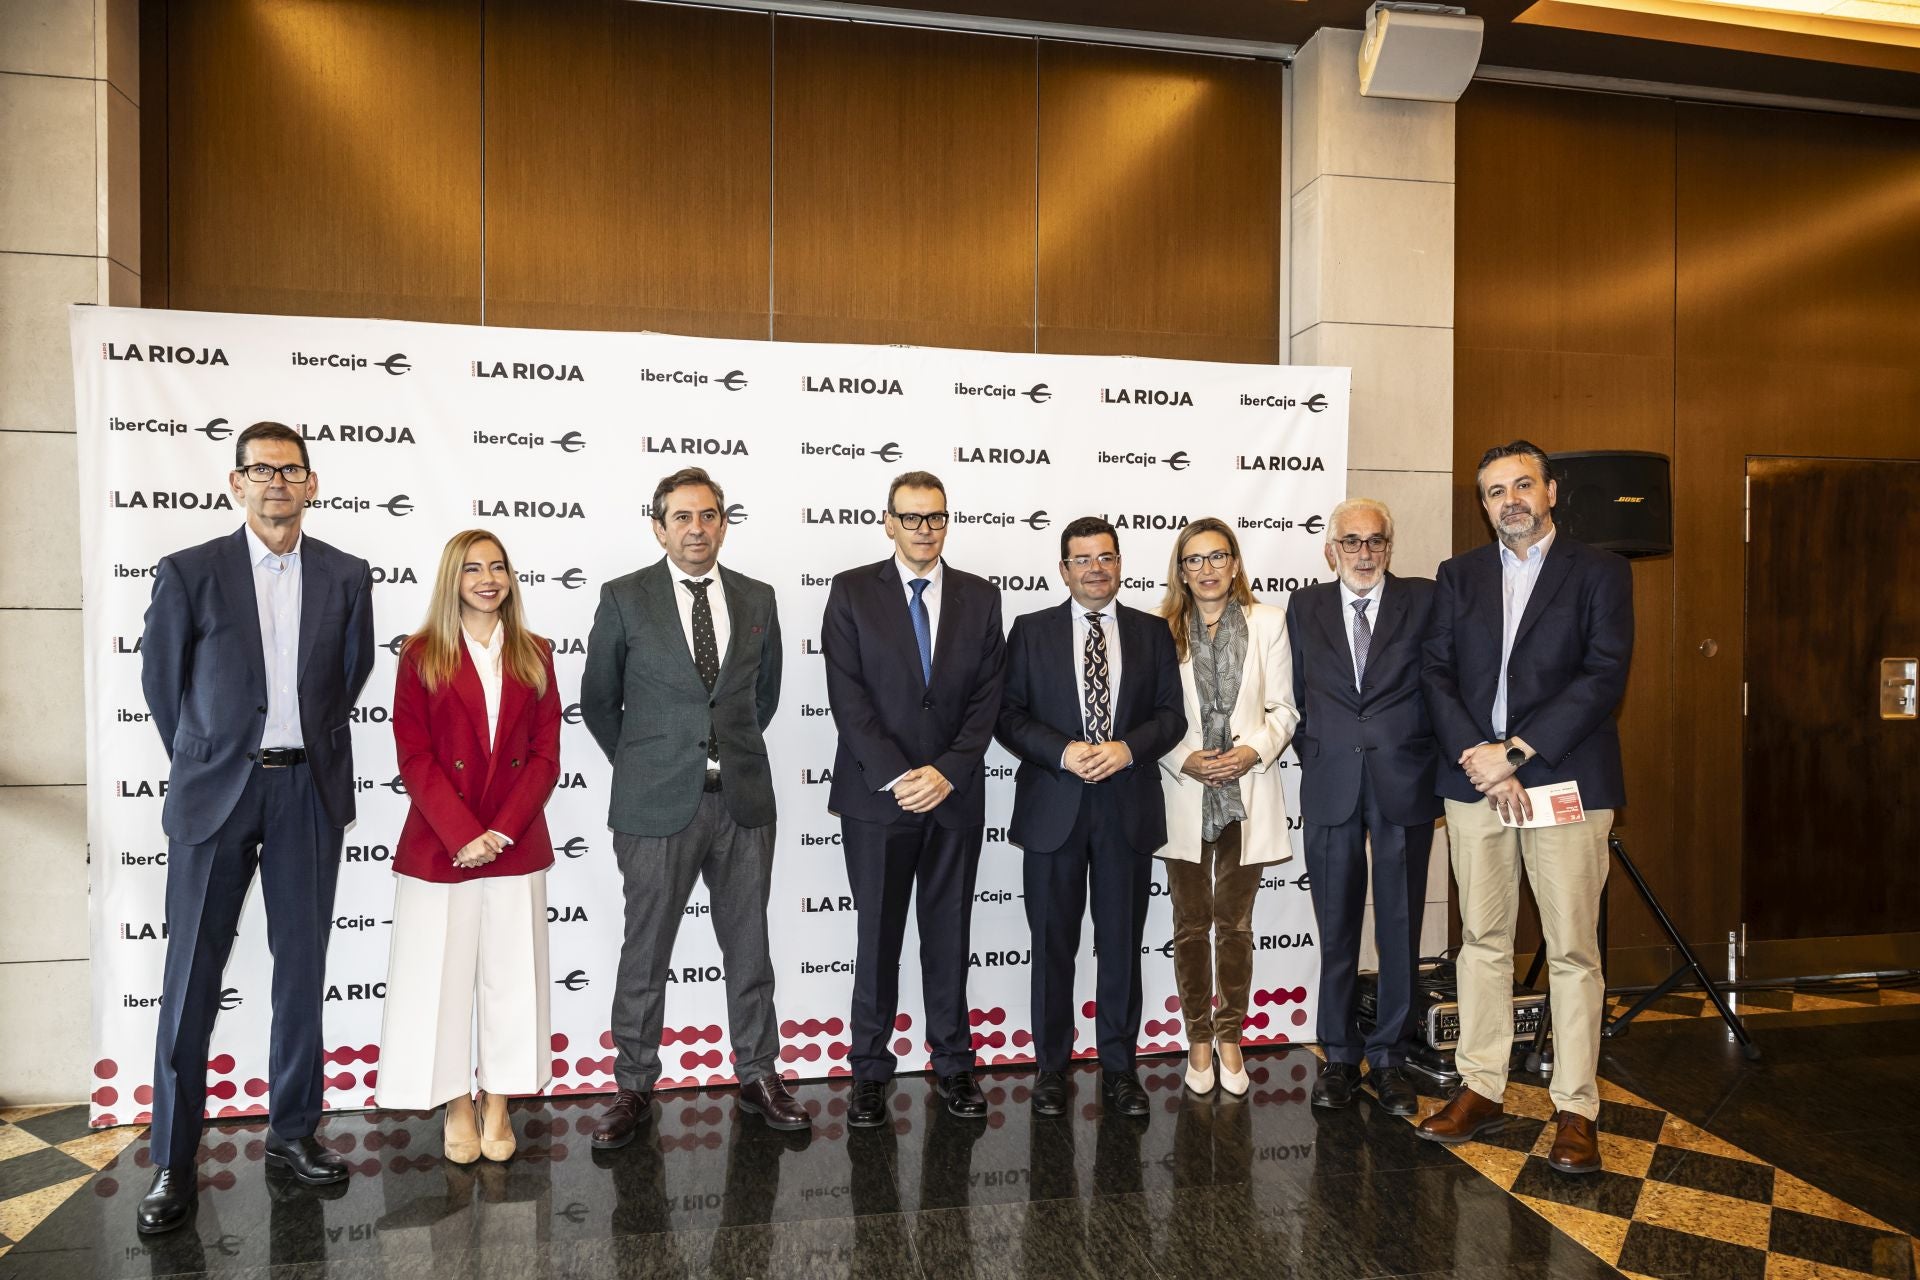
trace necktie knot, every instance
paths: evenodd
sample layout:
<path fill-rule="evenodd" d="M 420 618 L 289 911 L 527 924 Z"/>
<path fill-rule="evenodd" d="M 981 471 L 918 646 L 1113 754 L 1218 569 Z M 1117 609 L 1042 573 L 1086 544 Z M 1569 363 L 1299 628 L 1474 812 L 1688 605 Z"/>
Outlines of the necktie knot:
<path fill-rule="evenodd" d="M 916 602 L 921 599 L 925 591 L 930 585 L 930 579 L 924 578 L 914 578 L 909 583 L 910 588 L 913 592 Z"/>
<path fill-rule="evenodd" d="M 1092 625 L 1096 627 L 1100 626 L 1101 622 L 1101 613 L 1089 611 L 1085 616 L 1087 621 Z"/>
<path fill-rule="evenodd" d="M 1353 602 L 1352 607 L 1355 612 L 1357 617 L 1364 619 L 1366 609 L 1371 602 L 1370 599 L 1363 599 Z"/>
<path fill-rule="evenodd" d="M 705 597 L 708 588 L 713 584 L 711 579 L 696 580 L 692 579 L 684 579 L 682 584 L 695 593 L 696 597 Z"/>

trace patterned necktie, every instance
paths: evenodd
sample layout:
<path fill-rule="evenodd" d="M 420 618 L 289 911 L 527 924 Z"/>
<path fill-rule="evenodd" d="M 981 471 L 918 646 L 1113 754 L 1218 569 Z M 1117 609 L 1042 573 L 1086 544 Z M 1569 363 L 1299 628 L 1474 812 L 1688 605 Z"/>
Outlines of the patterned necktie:
<path fill-rule="evenodd" d="M 716 685 L 720 667 L 713 616 L 708 592 L 713 580 L 688 580 L 682 582 L 693 594 L 692 626 L 693 650 L 698 673 L 707 691 L 711 693 Z M 708 759 L 718 761 L 717 735 L 710 726 L 708 745 Z"/>
<path fill-rule="evenodd" d="M 1361 599 L 1353 602 L 1354 618 L 1352 629 L 1352 637 L 1357 688 L 1363 681 L 1372 635 L 1367 615 L 1367 609 L 1371 599 Z"/>
<path fill-rule="evenodd" d="M 1111 733 L 1110 676 L 1105 636 L 1100 614 L 1091 612 L 1086 615 L 1089 625 L 1084 654 L 1086 699 L 1085 726 L 1088 742 L 1098 744 L 1107 741 Z"/>
<path fill-rule="evenodd" d="M 930 686 L 932 670 L 932 644 L 930 615 L 924 600 L 924 592 L 930 585 L 930 579 L 916 578 L 909 583 L 913 596 L 909 606 L 918 649 L 924 684 Z"/>

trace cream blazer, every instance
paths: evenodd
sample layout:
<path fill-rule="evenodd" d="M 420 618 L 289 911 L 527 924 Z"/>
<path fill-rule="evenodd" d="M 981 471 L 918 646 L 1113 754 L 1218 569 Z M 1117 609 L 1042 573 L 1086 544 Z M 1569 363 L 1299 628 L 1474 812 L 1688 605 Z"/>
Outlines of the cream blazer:
<path fill-rule="evenodd" d="M 1242 823 L 1241 865 L 1278 862 L 1291 856 L 1279 756 L 1289 744 L 1300 716 L 1295 705 L 1291 652 L 1284 609 L 1256 602 L 1247 611 L 1249 643 L 1237 701 L 1229 723 L 1236 746 L 1251 746 L 1261 759 L 1239 780 L 1246 817 Z M 1188 731 L 1177 746 L 1160 760 L 1168 839 L 1156 856 L 1197 863 L 1202 841 L 1202 784 L 1180 771 L 1189 754 L 1202 749 L 1202 722 L 1191 658 L 1180 669 Z"/>

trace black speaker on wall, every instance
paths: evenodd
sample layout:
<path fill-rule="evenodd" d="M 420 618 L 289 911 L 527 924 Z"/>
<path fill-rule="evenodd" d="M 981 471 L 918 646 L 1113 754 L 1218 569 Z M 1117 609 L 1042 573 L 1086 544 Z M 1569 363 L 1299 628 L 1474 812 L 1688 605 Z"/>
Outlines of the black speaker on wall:
<path fill-rule="evenodd" d="M 1559 484 L 1554 522 L 1575 539 L 1632 559 L 1672 553 L 1671 466 L 1667 455 L 1638 451 L 1577 451 L 1550 454 Z"/>

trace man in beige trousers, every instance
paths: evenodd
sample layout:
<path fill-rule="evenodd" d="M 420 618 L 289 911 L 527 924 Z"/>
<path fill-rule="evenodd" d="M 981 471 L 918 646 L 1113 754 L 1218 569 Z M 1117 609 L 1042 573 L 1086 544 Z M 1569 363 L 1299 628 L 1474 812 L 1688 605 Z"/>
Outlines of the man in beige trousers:
<path fill-rule="evenodd" d="M 1607 840 L 1614 812 L 1626 800 L 1614 711 L 1623 697 L 1633 643 L 1632 582 L 1627 561 L 1558 534 L 1551 514 L 1558 495 L 1548 457 L 1523 439 L 1485 453 L 1475 482 L 1498 541 L 1447 560 L 1439 569 L 1425 656 L 1424 688 L 1442 755 L 1439 779 L 1462 918 L 1462 943 L 1457 962 L 1461 1031 L 1455 1059 L 1464 1084 L 1446 1106 L 1420 1125 L 1419 1136 L 1444 1143 L 1461 1143 L 1504 1121 L 1503 1098 L 1512 1044 L 1513 939 L 1522 865 L 1538 903 L 1547 951 L 1554 1043 L 1553 1099 L 1557 1132 L 1548 1162 L 1563 1173 L 1599 1171 L 1597 1061 L 1605 990 L 1597 932 L 1598 907 L 1609 864 Z M 1550 811 L 1560 823 L 1522 829 L 1505 823 L 1536 816 L 1526 789 L 1576 783 L 1578 804 L 1558 798 Z"/>

